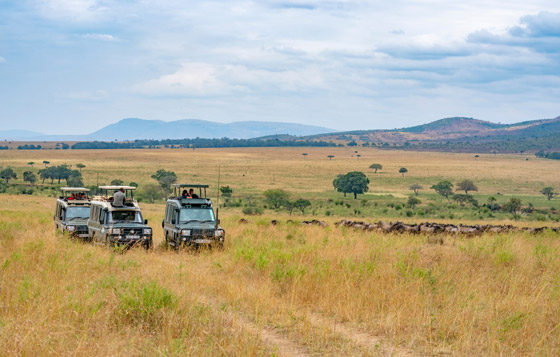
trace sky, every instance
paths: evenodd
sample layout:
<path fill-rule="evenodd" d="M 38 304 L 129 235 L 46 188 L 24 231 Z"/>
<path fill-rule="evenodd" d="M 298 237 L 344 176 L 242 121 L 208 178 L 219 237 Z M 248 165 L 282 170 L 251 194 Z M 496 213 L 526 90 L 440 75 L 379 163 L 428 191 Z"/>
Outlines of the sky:
<path fill-rule="evenodd" d="M 508 123 L 560 116 L 560 2 L 556 0 L 461 1 L 441 0 L 380 1 L 342 0 L 247 1 L 127 0 L 0 0 L 0 130 L 22 129 L 51 134 L 87 134 L 126 117 L 166 120 L 195 119 L 228 122 L 252 120 L 289 122 L 315 125 L 341 130 L 397 128 L 421 124 L 447 117 L 464 116 L 495 122 Z"/>

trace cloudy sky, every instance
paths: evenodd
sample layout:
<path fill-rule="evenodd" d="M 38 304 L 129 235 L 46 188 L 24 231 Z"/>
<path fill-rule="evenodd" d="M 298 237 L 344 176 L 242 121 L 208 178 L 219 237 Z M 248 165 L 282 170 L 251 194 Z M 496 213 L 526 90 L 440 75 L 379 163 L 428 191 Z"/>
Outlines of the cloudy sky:
<path fill-rule="evenodd" d="M 505 123 L 560 116 L 560 2 L 556 0 L 460 1 L 438 0 L 381 1 L 339 0 L 278 1 L 90 0 L 0 0 L 0 129 L 26 129 L 51 134 L 88 133 L 126 117 L 169 120 L 193 118 L 223 122 L 248 120 L 279 121 L 319 125 L 341 130 L 391 128 L 421 124 L 444 117 L 464 116 Z"/>

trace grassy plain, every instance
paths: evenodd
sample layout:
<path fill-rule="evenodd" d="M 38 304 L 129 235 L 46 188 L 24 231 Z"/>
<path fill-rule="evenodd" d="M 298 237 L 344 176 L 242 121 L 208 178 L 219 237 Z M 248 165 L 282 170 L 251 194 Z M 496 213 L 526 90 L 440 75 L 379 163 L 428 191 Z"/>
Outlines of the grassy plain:
<path fill-rule="evenodd" d="M 310 227 L 287 223 L 288 219 L 312 218 L 311 214 L 288 217 L 286 213 L 266 211 L 264 216 L 248 217 L 250 224 L 239 224 L 240 209 L 222 209 L 222 224 L 228 233 L 224 251 L 178 252 L 166 251 L 161 244 L 162 203 L 140 205 L 155 231 L 155 251 L 147 253 L 140 249 L 118 254 L 109 249 L 75 242 L 54 232 L 52 220 L 53 197 L 21 195 L 0 195 L 0 355 L 251 355 L 558 355 L 560 351 L 560 237 L 550 232 L 540 235 L 514 234 L 486 235 L 479 237 L 445 237 L 442 245 L 425 236 L 391 235 L 338 228 L 332 224 L 341 217 L 321 217 L 330 224 L 328 228 Z M 472 179 L 480 188 L 478 195 L 520 196 L 546 207 L 556 203 L 538 196 L 542 185 L 558 187 L 560 163 L 516 155 L 506 156 L 429 153 L 397 152 L 358 148 L 361 158 L 351 157 L 355 150 L 345 149 L 286 148 L 280 149 L 81 151 L 0 151 L 1 166 L 14 166 L 20 175 L 29 161 L 88 165 L 83 171 L 86 184 L 95 184 L 98 172 L 101 184 L 117 178 L 144 183 L 153 181 L 148 177 L 159 168 L 176 171 L 180 181 L 208 182 L 216 187 L 218 164 L 221 168 L 221 183 L 232 187 L 237 195 L 256 195 L 269 188 L 283 188 L 300 197 L 340 200 L 342 195 L 332 191 L 332 179 L 336 174 L 354 170 L 364 170 L 374 161 L 384 165 L 383 174 L 369 174 L 372 194 L 366 195 L 371 205 L 406 199 L 410 184 L 418 182 L 426 187 L 442 179 Z M 442 200 L 425 192 L 420 196 L 425 202 Z M 410 171 L 403 179 L 397 172 L 402 165 Z M 512 222 L 501 216 L 489 222 Z M 270 224 L 272 218 L 281 220 L 277 227 Z M 386 212 L 388 218 L 400 213 L 394 210 Z M 407 220 L 418 221 L 424 217 L 413 216 Z M 543 223 L 523 221 L 524 226 Z M 372 222 L 379 217 L 361 217 Z"/>

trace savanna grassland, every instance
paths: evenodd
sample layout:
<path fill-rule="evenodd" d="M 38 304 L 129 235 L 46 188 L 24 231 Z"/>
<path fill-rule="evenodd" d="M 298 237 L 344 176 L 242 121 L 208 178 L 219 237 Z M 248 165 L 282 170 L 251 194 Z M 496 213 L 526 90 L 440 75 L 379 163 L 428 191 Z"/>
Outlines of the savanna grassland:
<path fill-rule="evenodd" d="M 560 236 L 550 231 L 537 235 L 514 233 L 473 237 L 447 236 L 436 242 L 427 235 L 387 234 L 336 227 L 334 221 L 345 218 L 373 221 L 380 219 L 464 221 L 532 225 L 556 225 L 553 212 L 542 221 L 527 215 L 515 223 L 506 214 L 490 217 L 468 208 L 446 206 L 445 199 L 427 189 L 440 180 L 473 180 L 480 189 L 473 194 L 483 203 L 490 194 L 502 199 L 515 196 L 538 207 L 558 206 L 556 198 L 548 202 L 538 191 L 545 186 L 559 187 L 560 162 L 519 155 L 482 155 L 406 152 L 359 149 L 360 159 L 351 148 L 266 149 L 61 151 L 0 151 L 1 166 L 12 166 L 20 176 L 29 161 L 87 165 L 83 170 L 84 184 L 107 183 L 116 178 L 146 184 L 157 169 L 174 170 L 180 181 L 207 182 L 215 189 L 219 164 L 222 184 L 232 187 L 235 200 L 250 195 L 257 201 L 264 190 L 277 187 L 313 201 L 313 206 L 305 215 L 265 210 L 262 216 L 243 216 L 241 207 L 221 208 L 220 215 L 228 236 L 224 250 L 173 252 L 162 245 L 163 202 L 140 204 L 154 230 L 155 246 L 152 252 L 134 249 L 122 254 L 110 249 L 77 242 L 54 232 L 52 218 L 55 200 L 36 191 L 34 195 L 0 194 L 0 355 L 438 355 L 556 355 L 560 354 Z M 369 173 L 370 193 L 354 200 L 332 190 L 332 180 L 337 174 L 357 170 Z M 393 206 L 405 203 L 413 182 L 423 185 L 420 208 L 440 204 L 453 214 L 453 218 L 442 209 L 422 215 L 415 209 L 411 218 Z M 318 217 L 330 224 L 327 228 L 299 225 L 299 221 Z M 376 175 L 368 167 L 376 161 L 384 166 Z M 409 169 L 404 178 L 398 172 L 400 166 Z M 237 222 L 243 217 L 250 221 L 246 225 Z M 270 225 L 271 219 L 278 219 L 278 225 Z"/>

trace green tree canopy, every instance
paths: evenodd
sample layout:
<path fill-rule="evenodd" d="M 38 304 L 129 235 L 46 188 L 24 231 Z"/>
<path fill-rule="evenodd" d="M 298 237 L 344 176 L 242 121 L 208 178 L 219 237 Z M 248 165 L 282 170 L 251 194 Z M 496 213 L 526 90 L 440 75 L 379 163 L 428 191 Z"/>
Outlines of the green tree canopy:
<path fill-rule="evenodd" d="M 294 207 L 302 212 L 302 214 L 305 214 L 305 210 L 306 208 L 311 206 L 311 202 L 309 200 L 300 198 L 300 199 L 295 200 L 293 203 Z"/>
<path fill-rule="evenodd" d="M 9 180 L 18 178 L 17 177 L 17 175 L 12 168 L 8 167 L 0 171 L 0 178 L 6 181 L 6 183 L 9 183 Z"/>
<path fill-rule="evenodd" d="M 546 196 L 548 200 L 550 200 L 556 196 L 558 195 L 558 193 L 554 191 L 553 187 L 545 187 L 539 192 Z"/>
<path fill-rule="evenodd" d="M 124 182 L 124 181 L 119 179 L 116 179 L 112 180 L 110 184 L 113 186 L 122 186 Z"/>
<path fill-rule="evenodd" d="M 333 180 L 333 185 L 336 191 L 344 193 L 345 198 L 347 193 L 354 193 L 354 199 L 357 199 L 357 194 L 362 194 L 369 191 L 368 185 L 370 182 L 369 180 L 363 172 L 353 171 L 346 174 L 339 174 L 336 179 Z"/>
<path fill-rule="evenodd" d="M 449 197 L 453 192 L 453 187 L 454 185 L 449 181 L 445 180 L 431 186 L 431 189 L 433 189 L 439 194 L 445 197 L 448 201 L 449 203 Z"/>
<path fill-rule="evenodd" d="M 289 199 L 289 195 L 286 191 L 279 189 L 272 189 L 265 191 L 263 194 L 268 205 L 275 209 L 277 209 L 284 205 Z"/>
<path fill-rule="evenodd" d="M 156 173 L 151 176 L 152 178 L 156 179 L 162 188 L 167 192 L 169 192 L 171 188 L 171 185 L 177 181 L 177 177 L 175 173 L 172 171 L 167 171 L 163 169 L 159 169 Z"/>
<path fill-rule="evenodd" d="M 414 196 L 410 196 L 408 199 L 407 203 L 409 204 L 411 208 L 414 208 L 416 205 L 421 203 L 421 200 Z"/>
<path fill-rule="evenodd" d="M 521 208 L 522 203 L 520 199 L 516 198 L 510 198 L 510 200 L 505 204 L 503 208 L 508 212 L 512 214 L 515 220 L 519 219 L 518 218 L 518 213 L 517 213 Z"/>
<path fill-rule="evenodd" d="M 31 166 L 32 168 L 35 163 L 35 162 L 32 161 L 28 162 L 27 165 Z"/>
<path fill-rule="evenodd" d="M 399 174 L 400 172 L 404 178 L 405 173 L 409 172 L 408 171 L 405 167 L 401 167 L 399 170 Z"/>
<path fill-rule="evenodd" d="M 157 200 L 161 199 L 165 197 L 165 193 L 162 188 L 162 187 L 152 183 L 148 183 L 148 184 L 143 185 L 141 190 L 139 192 L 139 198 L 140 198 L 147 201 L 147 202 L 152 203 Z"/>
<path fill-rule="evenodd" d="M 467 196 L 468 194 L 468 192 L 471 191 L 478 191 L 478 189 L 476 185 L 470 180 L 464 180 L 458 183 L 457 182 L 457 186 L 456 190 L 459 191 L 464 191 Z"/>
<path fill-rule="evenodd" d="M 384 167 L 380 164 L 376 163 L 373 164 L 368 167 L 376 171 L 373 172 L 376 173 L 377 173 L 377 171 L 382 169 Z"/>
<path fill-rule="evenodd" d="M 76 166 L 80 171 L 81 174 L 82 169 L 86 167 L 86 165 L 81 163 L 78 163 Z"/>
<path fill-rule="evenodd" d="M 32 185 L 36 182 L 37 178 L 35 174 L 33 172 L 29 171 L 25 171 L 23 174 L 23 178 L 24 182 L 28 182 Z"/>
<path fill-rule="evenodd" d="M 466 204 L 472 204 L 473 206 L 478 207 L 478 201 L 475 199 L 470 195 L 464 194 L 454 194 L 451 198 L 462 206 Z"/>

